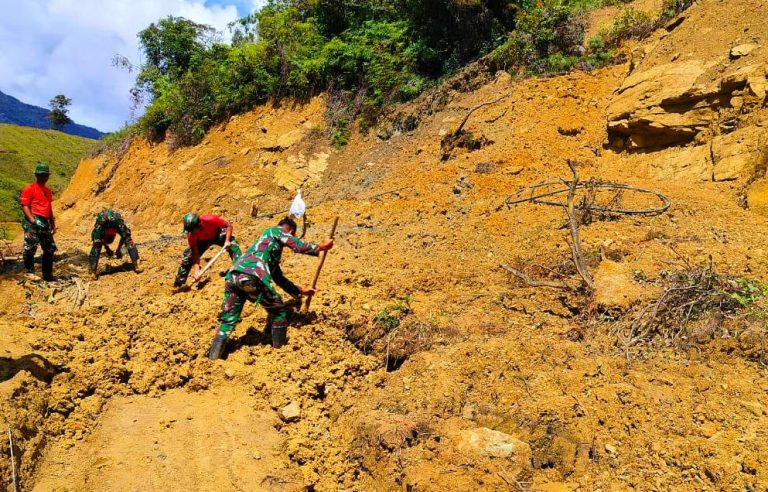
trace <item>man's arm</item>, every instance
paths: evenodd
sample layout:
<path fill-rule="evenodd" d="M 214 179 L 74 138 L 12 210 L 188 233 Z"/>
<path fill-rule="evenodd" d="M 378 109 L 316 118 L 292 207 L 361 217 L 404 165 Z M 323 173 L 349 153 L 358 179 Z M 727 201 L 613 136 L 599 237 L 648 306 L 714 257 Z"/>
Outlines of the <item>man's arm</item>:
<path fill-rule="evenodd" d="M 231 239 L 233 231 L 233 225 L 230 223 L 228 223 L 225 233 L 225 239 L 224 248 L 228 250 L 231 246 Z"/>
<path fill-rule="evenodd" d="M 29 205 L 22 205 L 22 210 L 24 214 L 24 215 L 29 222 L 33 224 L 35 223 L 35 219 L 33 213 L 32 215 L 31 209 Z"/>
<path fill-rule="evenodd" d="M 194 269 L 193 276 L 196 280 L 198 278 L 201 270 L 201 266 L 200 264 L 201 260 L 197 243 L 196 239 L 190 239 L 189 244 L 190 242 L 190 247 L 192 255 L 193 271 Z"/>
<path fill-rule="evenodd" d="M 302 289 L 301 289 L 288 279 L 285 277 L 279 265 L 275 268 L 271 269 L 272 278 L 275 283 L 283 290 L 287 293 L 294 297 L 297 297 L 302 294 Z"/>
<path fill-rule="evenodd" d="M 334 239 L 329 239 L 320 244 L 305 242 L 302 241 L 293 235 L 281 232 L 278 240 L 285 246 L 289 248 L 293 251 L 300 254 L 304 254 L 312 256 L 318 256 L 320 252 L 329 250 L 333 247 Z"/>

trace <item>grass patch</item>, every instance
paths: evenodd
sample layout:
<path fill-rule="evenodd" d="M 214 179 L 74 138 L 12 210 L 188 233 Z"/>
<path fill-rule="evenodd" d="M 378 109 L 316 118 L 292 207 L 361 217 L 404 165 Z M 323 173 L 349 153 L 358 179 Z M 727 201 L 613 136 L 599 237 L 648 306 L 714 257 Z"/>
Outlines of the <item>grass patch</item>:
<path fill-rule="evenodd" d="M 21 213 L 18 203 L 18 195 L 21 189 L 34 180 L 34 167 L 39 161 L 50 164 L 52 173 L 48 184 L 55 196 L 59 195 L 67 186 L 81 158 L 95 145 L 96 141 L 63 133 L 58 131 L 31 128 L 5 124 L 0 124 L 0 221 L 15 222 L 21 220 Z"/>

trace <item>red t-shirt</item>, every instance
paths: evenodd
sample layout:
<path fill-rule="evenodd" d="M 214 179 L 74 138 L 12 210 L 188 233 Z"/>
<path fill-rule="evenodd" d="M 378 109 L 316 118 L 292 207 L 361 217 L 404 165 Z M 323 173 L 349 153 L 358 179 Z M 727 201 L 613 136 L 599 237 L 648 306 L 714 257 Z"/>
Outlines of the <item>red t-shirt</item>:
<path fill-rule="evenodd" d="M 200 215 L 199 220 L 200 224 L 196 230 L 192 233 L 187 233 L 187 239 L 190 246 L 191 247 L 199 241 L 209 241 L 217 238 L 220 233 L 221 229 L 228 227 L 229 223 L 222 218 L 216 215 L 208 214 L 210 215 Z"/>
<path fill-rule="evenodd" d="M 22 206 L 30 206 L 32 214 L 49 219 L 53 218 L 52 205 L 52 193 L 50 189 L 44 185 L 39 185 L 36 181 L 23 189 L 20 196 L 20 202 Z"/>

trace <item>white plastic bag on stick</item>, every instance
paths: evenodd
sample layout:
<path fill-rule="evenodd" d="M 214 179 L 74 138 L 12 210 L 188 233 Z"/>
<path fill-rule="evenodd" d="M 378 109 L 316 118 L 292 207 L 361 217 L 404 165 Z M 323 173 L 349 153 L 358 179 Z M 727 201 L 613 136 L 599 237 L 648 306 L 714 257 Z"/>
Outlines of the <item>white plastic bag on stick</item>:
<path fill-rule="evenodd" d="M 306 205 L 302 198 L 300 188 L 297 192 L 296 196 L 293 201 L 289 211 L 289 214 L 297 218 L 302 218 L 305 213 L 306 209 Z"/>

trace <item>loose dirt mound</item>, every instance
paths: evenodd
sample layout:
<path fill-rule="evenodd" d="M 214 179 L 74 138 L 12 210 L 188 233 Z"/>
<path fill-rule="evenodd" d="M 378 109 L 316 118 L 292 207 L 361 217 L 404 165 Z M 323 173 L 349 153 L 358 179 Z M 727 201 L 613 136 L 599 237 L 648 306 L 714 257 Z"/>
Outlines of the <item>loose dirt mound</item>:
<path fill-rule="evenodd" d="M 359 136 L 342 152 L 327 148 L 321 100 L 297 108 L 259 108 L 216 129 L 197 147 L 173 151 L 137 141 L 118 155 L 83 161 L 60 206 L 60 282 L 44 286 L 12 274 L 0 277 L 4 323 L 0 365 L 0 416 L 13 430 L 18 468 L 24 488 L 95 487 L 97 478 L 117 473 L 133 477 L 152 476 L 158 489 L 174 484 L 217 483 L 223 489 L 302 487 L 318 490 L 491 490 L 529 488 L 536 490 L 609 489 L 739 490 L 765 488 L 768 453 L 764 357 L 764 330 L 759 322 L 746 331 L 731 330 L 722 321 L 695 343 L 627 353 L 616 342 L 616 323 L 657 292 L 656 281 L 690 263 L 714 262 L 719 271 L 750 278 L 767 279 L 768 226 L 762 216 L 740 206 L 744 189 L 755 176 L 736 176 L 733 181 L 696 181 L 681 173 L 658 174 L 699 143 L 638 153 L 606 151 L 608 110 L 626 80 L 627 66 L 540 80 L 513 81 L 503 74 L 471 93 L 450 92 L 450 104 L 407 133 Z M 274 351 L 260 333 L 265 313 L 248 306 L 225 361 L 205 360 L 221 298 L 221 281 L 215 272 L 207 286 L 174 296 L 169 290 L 183 247 L 179 219 L 186 210 L 215 211 L 235 220 L 235 234 L 246 244 L 275 219 L 249 217 L 252 200 L 262 213 L 283 210 L 300 184 L 310 207 L 309 239 L 322 239 L 336 214 L 341 216 L 336 249 L 330 253 L 310 317 L 295 317 L 287 347 Z M 564 159 L 578 160 L 582 178 L 596 177 L 660 191 L 673 199 L 673 207 L 663 215 L 597 220 L 581 227 L 583 246 L 594 269 L 605 256 L 611 289 L 624 282 L 632 294 L 617 311 L 603 310 L 578 294 L 519 286 L 498 264 L 509 263 L 551 276 L 572 274 L 561 209 L 524 204 L 508 210 L 503 200 L 519 188 L 569 175 Z M 125 271 L 115 259 L 98 282 L 83 281 L 92 214 L 105 204 L 116 206 L 131 225 L 146 263 L 142 274 Z M 721 2 L 704 1 L 688 12 L 683 26 L 752 22 L 757 2 L 739 0 L 725 18 Z M 510 97 L 474 112 L 464 130 L 491 143 L 473 151 L 459 147 L 444 161 L 440 138 L 457 127 L 469 109 L 507 93 Z M 284 270 L 300 284 L 309 284 L 316 261 L 286 254 Z M 278 416 L 289 403 L 299 414 L 283 422 Z M 187 459 L 194 465 L 190 477 L 175 478 Z M 8 490 L 9 461 L 1 460 L 0 473 Z M 714 46 L 696 57 L 720 56 L 725 47 Z M 234 459 L 231 467 L 215 468 L 218 456 Z M 398 109 L 402 114 L 424 106 L 419 101 Z M 218 439 L 216 425 L 230 423 Z M 0 455 L 8 456 L 8 446 L 0 441 Z M 260 461 L 242 449 L 256 448 Z M 705 144 L 718 136 L 704 132 Z"/>

